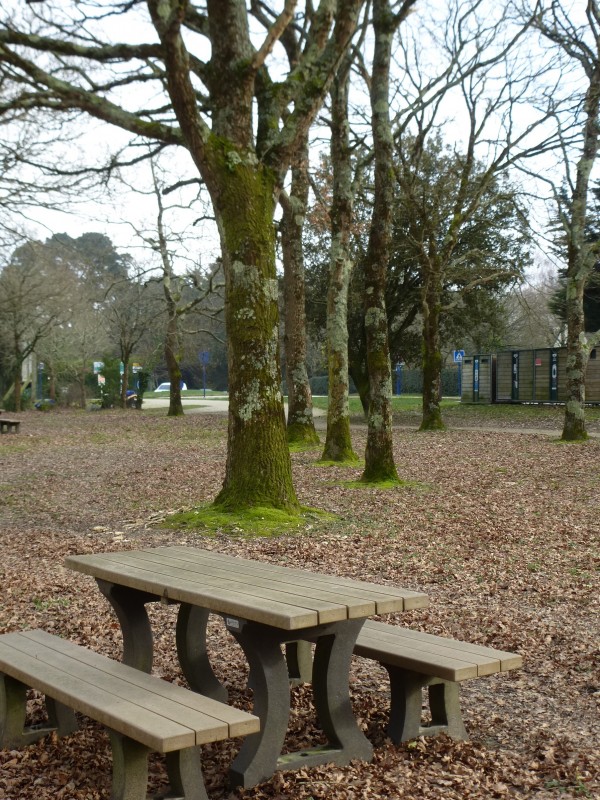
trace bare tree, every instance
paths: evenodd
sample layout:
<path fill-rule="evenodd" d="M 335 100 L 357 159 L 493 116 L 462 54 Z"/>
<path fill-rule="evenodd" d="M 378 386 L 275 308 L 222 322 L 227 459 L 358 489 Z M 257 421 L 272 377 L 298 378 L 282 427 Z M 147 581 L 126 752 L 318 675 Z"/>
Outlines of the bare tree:
<path fill-rule="evenodd" d="M 280 81 L 270 75 L 267 61 L 287 27 L 293 22 L 296 2 L 287 1 L 257 48 L 252 41 L 246 0 L 212 0 L 196 5 L 186 0 L 147 0 L 147 4 L 90 2 L 84 7 L 73 1 L 63 8 L 51 3 L 36 4 L 13 16 L 5 12 L 0 28 L 0 79 L 4 88 L 0 113 L 13 114 L 25 108 L 66 112 L 80 111 L 147 140 L 187 149 L 210 194 L 219 230 L 226 281 L 229 382 L 229 436 L 225 482 L 216 502 L 225 510 L 260 505 L 274 506 L 294 512 L 299 508 L 293 486 L 285 429 L 278 359 L 278 320 L 273 219 L 276 199 L 295 147 L 312 122 L 328 90 L 329 84 L 354 32 L 363 0 L 322 0 L 316 9 L 306 2 L 305 10 L 310 22 L 301 61 Z M 106 37 L 118 19 L 120 31 L 147 32 L 146 42 L 118 42 Z M 210 59 L 205 57 L 201 42 L 210 45 Z"/>
<path fill-rule="evenodd" d="M 368 247 L 365 261 L 364 301 L 369 389 L 368 430 L 364 470 L 362 480 L 370 482 L 376 481 L 399 480 L 393 455 L 391 399 L 392 385 L 386 302 L 386 282 L 391 252 L 394 151 L 390 112 L 390 69 L 394 37 L 399 26 L 414 5 L 414 0 L 405 0 L 396 12 L 389 0 L 373 0 L 373 25 L 375 38 L 373 62 L 370 85 L 371 122 L 373 141 L 374 171 L 374 189 L 373 208 Z"/>
<path fill-rule="evenodd" d="M 186 331 L 182 327 L 183 321 L 193 312 L 200 313 L 212 318 L 222 313 L 222 291 L 224 287 L 219 271 L 213 271 L 207 277 L 200 273 L 196 267 L 188 268 L 178 275 L 174 268 L 174 256 L 171 241 L 173 237 L 169 232 L 166 220 L 167 209 L 162 197 L 171 191 L 172 187 L 165 188 L 159 177 L 156 164 L 151 159 L 152 189 L 157 205 L 156 229 L 149 235 L 137 234 L 159 255 L 162 269 L 160 281 L 164 298 L 167 317 L 164 344 L 164 352 L 170 383 L 170 394 L 168 416 L 180 416 L 184 413 L 181 395 L 182 374 L 180 364 L 183 354 L 183 338 Z M 207 298 L 217 294 L 220 299 L 219 307 L 203 310 Z M 208 329 L 203 327 L 202 332 L 211 335 L 215 334 Z"/>
<path fill-rule="evenodd" d="M 399 157 L 397 175 L 402 195 L 418 214 L 420 222 L 411 235 L 411 244 L 418 250 L 422 282 L 423 354 L 423 413 L 421 430 L 443 428 L 440 401 L 441 354 L 439 341 L 443 286 L 450 276 L 481 253 L 465 253 L 459 246 L 461 235 L 498 189 L 498 200 L 502 194 L 504 177 L 510 169 L 558 146 L 555 126 L 546 127 L 555 116 L 554 87 L 548 84 L 548 62 L 544 59 L 534 66 L 520 43 L 532 22 L 530 17 L 516 24 L 508 8 L 474 0 L 468 3 L 453 0 L 445 10 L 445 19 L 429 33 L 423 20 L 418 32 L 403 26 L 399 54 L 406 80 L 398 83 L 396 134 Z M 427 168 L 427 143 L 435 140 L 443 123 L 448 121 L 449 106 L 462 123 L 453 146 L 457 155 L 455 174 L 441 205 L 434 209 L 424 178 Z M 488 260 L 491 268 L 463 283 L 463 293 L 502 277 Z M 424 40 L 428 35 L 440 58 L 441 67 L 428 61 Z M 540 89 L 540 76 L 547 76 L 545 90 Z M 539 109 L 533 109 L 533 94 L 537 95 Z"/>
<path fill-rule="evenodd" d="M 566 68 L 576 66 L 580 77 L 578 96 L 579 101 L 566 124 L 576 123 L 580 132 L 575 143 L 566 135 L 562 149 L 567 198 L 561 188 L 553 186 L 555 199 L 558 205 L 560 220 L 567 240 L 566 297 L 567 343 L 567 365 L 566 370 L 567 394 L 562 439 L 570 441 L 586 440 L 587 436 L 585 421 L 585 375 L 591 350 L 600 339 L 600 332 L 594 336 L 585 335 L 584 292 L 598 258 L 598 241 L 591 240 L 587 233 L 590 178 L 598 153 L 600 129 L 600 4 L 595 0 L 587 0 L 585 10 L 577 11 L 566 8 L 555 0 L 539 0 L 532 9 L 526 7 L 526 13 L 535 13 L 534 25 L 546 40 L 556 46 L 566 60 Z M 557 115 L 561 125 L 566 116 Z"/>
<path fill-rule="evenodd" d="M 287 428 L 288 442 L 308 445 L 320 443 L 314 425 L 312 398 L 306 360 L 306 314 L 304 257 L 302 240 L 309 192 L 308 157 L 308 136 L 299 146 L 292 168 L 292 179 L 289 193 L 281 192 L 282 219 L 280 227 L 283 266 L 284 336 L 288 405 Z"/>
<path fill-rule="evenodd" d="M 354 193 L 349 129 L 348 106 L 351 60 L 348 56 L 341 64 L 331 90 L 331 130 L 330 153 L 332 172 L 332 193 L 330 214 L 331 236 L 329 278 L 327 296 L 326 336 L 328 369 L 328 404 L 326 438 L 322 459 L 339 462 L 357 462 L 357 456 L 352 448 L 349 414 L 348 331 L 348 292 L 353 262 L 350 250 L 350 244 L 353 220 Z"/>

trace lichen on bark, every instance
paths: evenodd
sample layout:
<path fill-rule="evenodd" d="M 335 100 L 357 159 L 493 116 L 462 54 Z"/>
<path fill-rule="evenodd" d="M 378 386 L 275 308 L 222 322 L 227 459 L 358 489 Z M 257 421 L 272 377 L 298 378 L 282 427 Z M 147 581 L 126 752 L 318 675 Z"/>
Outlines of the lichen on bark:
<path fill-rule="evenodd" d="M 224 486 L 214 502 L 222 508 L 231 510 L 256 506 L 269 506 L 297 512 L 299 508 L 292 482 L 290 457 L 287 445 L 279 363 L 278 315 L 273 216 L 275 199 L 276 177 L 266 166 L 257 163 L 254 155 L 238 151 L 227 142 L 212 136 L 210 145 L 213 168 L 218 178 L 219 189 L 214 204 L 221 239 L 225 276 L 225 315 L 228 337 L 229 389 L 229 443 Z"/>

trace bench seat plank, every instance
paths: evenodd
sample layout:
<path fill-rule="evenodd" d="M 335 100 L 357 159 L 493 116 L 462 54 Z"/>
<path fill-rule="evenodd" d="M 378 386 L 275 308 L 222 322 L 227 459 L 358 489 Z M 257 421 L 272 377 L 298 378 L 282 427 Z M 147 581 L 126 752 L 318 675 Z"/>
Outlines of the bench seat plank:
<path fill-rule="evenodd" d="M 387 656 L 394 659 L 389 662 L 426 674 L 435 675 L 446 680 L 459 681 L 474 677 L 479 677 L 522 667 L 522 659 L 520 655 L 466 642 L 451 639 L 367 619 L 358 637 L 355 653 L 360 656 L 360 649 L 369 650 L 367 657 L 385 662 Z M 408 660 L 418 665 L 409 667 Z"/>
<path fill-rule="evenodd" d="M 110 675 L 114 675 L 127 680 L 128 684 L 151 691 L 159 698 L 166 698 L 179 703 L 186 708 L 203 713 L 219 722 L 225 723 L 228 727 L 228 737 L 244 736 L 258 730 L 257 720 L 245 712 L 182 687 L 164 680 L 160 680 L 139 670 L 128 667 L 124 670 L 125 665 L 99 654 L 94 651 L 40 630 L 36 631 L 24 631 L 22 636 L 45 644 L 49 647 L 71 655 L 75 659 L 94 666 Z"/>
<path fill-rule="evenodd" d="M 522 659 L 520 655 L 466 642 L 458 641 L 368 619 L 359 633 L 353 654 L 377 661 L 386 668 L 390 679 L 391 698 L 388 732 L 394 742 L 400 743 L 421 735 L 429 736 L 444 731 L 454 739 L 467 739 L 467 733 L 462 720 L 459 698 L 459 683 L 464 680 L 510 670 L 522 666 Z M 425 725 L 421 723 L 422 689 L 429 688 L 428 697 L 432 723 Z"/>
<path fill-rule="evenodd" d="M 109 671 L 83 662 L 68 652 L 60 652 L 55 643 L 50 647 L 43 643 L 43 636 L 38 639 L 19 633 L 0 636 L 0 671 L 43 692 L 58 701 L 139 742 L 154 751 L 165 753 L 225 738 L 229 735 L 229 724 L 197 709 L 190 709 L 183 696 L 164 688 L 170 686 L 188 694 L 182 687 L 175 687 L 155 677 L 148 676 L 118 662 L 112 662 Z M 146 680 L 144 691 L 131 680 L 143 675 Z M 160 695 L 154 691 L 155 684 L 159 684 Z M 214 712 L 214 700 L 207 706 Z M 258 731 L 258 719 L 254 729 Z"/>

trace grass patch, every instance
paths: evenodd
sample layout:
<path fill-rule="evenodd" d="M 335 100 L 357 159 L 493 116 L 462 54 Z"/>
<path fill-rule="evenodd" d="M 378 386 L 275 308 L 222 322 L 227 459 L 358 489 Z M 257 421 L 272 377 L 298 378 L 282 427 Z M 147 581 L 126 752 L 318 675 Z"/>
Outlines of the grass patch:
<path fill-rule="evenodd" d="M 415 481 L 407 481 L 401 480 L 369 481 L 355 480 L 335 482 L 331 484 L 345 488 L 358 489 L 366 489 L 389 490 L 408 488 L 428 491 L 432 488 L 429 485 Z"/>
<path fill-rule="evenodd" d="M 336 461 L 330 460 L 321 460 L 314 462 L 313 467 L 330 467 L 353 468 L 358 468 L 363 469 L 365 465 L 364 460 L 357 459 L 357 460 Z"/>
<path fill-rule="evenodd" d="M 172 515 L 162 522 L 161 527 L 180 529 L 191 529 L 207 535 L 214 535 L 220 533 L 248 538 L 276 536 L 296 531 L 305 532 L 310 529 L 318 522 L 327 522 L 336 520 L 335 515 L 313 508 L 303 507 L 298 515 L 292 515 L 285 511 L 268 507 L 257 507 L 235 512 L 227 512 L 219 509 L 210 503 L 190 510 Z"/>
<path fill-rule="evenodd" d="M 316 443 L 288 442 L 289 453 L 297 453 L 318 450 L 322 448 L 322 442 Z"/>

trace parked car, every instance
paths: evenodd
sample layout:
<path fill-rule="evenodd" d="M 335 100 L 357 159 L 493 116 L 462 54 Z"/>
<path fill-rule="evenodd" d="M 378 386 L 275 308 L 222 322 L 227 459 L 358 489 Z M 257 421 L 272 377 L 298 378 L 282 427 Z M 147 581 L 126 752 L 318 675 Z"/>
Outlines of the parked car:
<path fill-rule="evenodd" d="M 164 382 L 159 385 L 155 390 L 155 392 L 170 392 L 171 385 L 170 382 Z M 181 390 L 187 390 L 187 386 L 185 382 L 181 381 Z"/>

